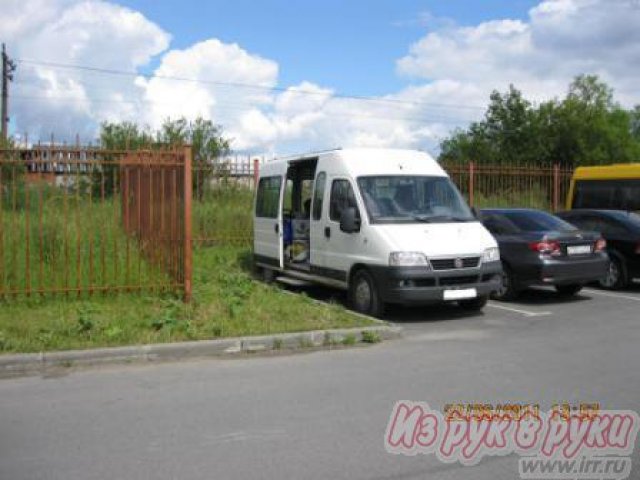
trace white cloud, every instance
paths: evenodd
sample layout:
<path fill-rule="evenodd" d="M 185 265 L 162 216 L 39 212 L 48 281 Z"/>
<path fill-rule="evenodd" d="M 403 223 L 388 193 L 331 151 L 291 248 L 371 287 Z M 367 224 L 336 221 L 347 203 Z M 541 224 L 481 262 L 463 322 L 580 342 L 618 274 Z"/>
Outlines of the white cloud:
<path fill-rule="evenodd" d="M 270 151 L 276 151 L 279 144 L 288 142 L 305 143 L 315 143 L 318 139 L 318 129 L 326 114 L 325 110 L 333 95 L 331 90 L 322 88 L 309 82 L 303 82 L 297 86 L 291 87 L 280 93 L 273 92 L 271 107 L 264 112 L 254 109 L 241 116 L 239 123 L 229 125 L 229 131 L 234 140 L 234 147 L 241 149 L 250 149 L 260 145 Z"/>
<path fill-rule="evenodd" d="M 531 10 L 526 20 L 498 19 L 464 27 L 422 12 L 416 22 L 429 30 L 422 39 L 408 47 L 408 53 L 397 61 L 396 70 L 411 85 L 370 101 L 341 97 L 328 86 L 318 85 L 311 79 L 281 91 L 278 82 L 279 64 L 234 45 L 215 39 L 204 40 L 183 49 L 169 49 L 170 35 L 140 13 L 102 0 L 4 0 L 0 27 L 14 57 L 138 72 L 154 59 L 158 65 L 152 78 L 100 74 L 95 72 L 20 64 L 13 90 L 18 130 L 45 137 L 52 131 L 59 135 L 94 137 L 101 120 L 130 120 L 157 126 L 167 117 L 194 117 L 201 115 L 223 125 L 239 150 L 286 152 L 344 146 L 390 146 L 435 149 L 451 128 L 481 117 L 491 89 L 505 90 L 511 82 L 534 101 L 563 95 L 571 78 L 580 73 L 597 73 L 616 89 L 616 97 L 626 105 L 640 102 L 637 86 L 640 74 L 640 4 L 637 0 L 545 0 Z"/>
<path fill-rule="evenodd" d="M 572 78 L 581 73 L 596 73 L 616 89 L 620 99 L 627 104 L 640 101 L 636 86 L 640 73 L 640 4 L 637 0 L 546 0 L 530 10 L 528 21 L 503 19 L 486 22 L 470 27 L 450 27 L 430 33 L 411 47 L 409 53 L 398 61 L 397 70 L 402 75 L 428 80 L 441 80 L 450 79 L 475 85 L 486 94 L 493 89 L 505 89 L 511 83 L 524 90 L 525 94 L 539 100 L 563 94 Z"/>
<path fill-rule="evenodd" d="M 139 13 L 111 3 L 94 0 L 83 1 L 71 0 L 34 0 L 20 1 L 10 0 L 3 8 L 16 14 L 16 22 L 7 28 L 7 42 L 11 54 L 19 59 L 30 60 L 45 60 L 49 62 L 133 71 L 145 65 L 155 56 L 167 48 L 171 36 Z M 88 71 L 56 68 L 20 62 L 12 90 L 17 132 L 27 131 L 33 136 L 47 138 L 51 132 L 58 138 L 75 136 L 76 132 L 87 138 L 95 138 L 97 122 L 112 119 L 137 119 L 137 99 L 141 93 L 130 78 L 123 76 L 108 76 Z M 1 26 L 3 33 L 8 21 L 4 14 Z"/>
<path fill-rule="evenodd" d="M 250 54 L 235 44 L 225 44 L 213 38 L 196 44 L 184 50 L 172 50 L 165 53 L 159 66 L 155 71 L 155 77 L 147 79 L 141 77 L 136 80 L 136 84 L 144 90 L 144 98 L 148 106 L 145 116 L 147 122 L 154 127 L 159 126 L 165 118 L 183 116 L 190 118 L 201 116 L 226 124 L 235 122 L 243 113 L 257 105 L 267 105 L 273 101 L 268 89 L 277 85 L 278 66 L 275 62 Z M 245 88 L 240 85 L 255 85 L 263 88 Z M 235 88 L 221 83 L 237 84 Z M 195 81 L 172 80 L 176 78 Z"/>

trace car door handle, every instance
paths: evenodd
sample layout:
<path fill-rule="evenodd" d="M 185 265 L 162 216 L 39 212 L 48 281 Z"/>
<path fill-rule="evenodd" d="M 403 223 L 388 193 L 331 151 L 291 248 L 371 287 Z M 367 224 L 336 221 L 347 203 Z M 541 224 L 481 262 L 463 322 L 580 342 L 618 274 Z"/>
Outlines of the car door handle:
<path fill-rule="evenodd" d="M 330 227 L 325 227 L 324 234 L 326 238 L 330 238 L 331 234 L 331 230 Z"/>
<path fill-rule="evenodd" d="M 279 224 L 275 224 L 274 226 L 274 230 L 277 235 L 279 232 Z"/>

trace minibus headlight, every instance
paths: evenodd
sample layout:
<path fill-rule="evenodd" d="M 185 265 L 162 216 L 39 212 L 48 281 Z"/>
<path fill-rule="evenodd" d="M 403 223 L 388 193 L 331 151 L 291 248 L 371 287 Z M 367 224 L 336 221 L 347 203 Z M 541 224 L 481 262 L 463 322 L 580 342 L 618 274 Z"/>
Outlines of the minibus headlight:
<path fill-rule="evenodd" d="M 428 263 L 426 257 L 423 253 L 419 252 L 391 252 L 389 258 L 389 262 L 390 266 L 428 266 Z"/>
<path fill-rule="evenodd" d="M 495 262 L 500 261 L 500 255 L 499 248 L 497 247 L 493 247 L 485 250 L 482 257 L 482 261 L 485 262 Z"/>

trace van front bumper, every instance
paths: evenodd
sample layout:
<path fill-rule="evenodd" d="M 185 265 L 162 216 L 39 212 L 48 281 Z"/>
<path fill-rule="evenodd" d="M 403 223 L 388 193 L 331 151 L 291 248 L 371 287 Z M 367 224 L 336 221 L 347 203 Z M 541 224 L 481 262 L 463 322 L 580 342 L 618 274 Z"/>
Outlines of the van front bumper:
<path fill-rule="evenodd" d="M 482 263 L 479 268 L 464 268 L 452 270 L 435 271 L 424 267 L 400 267 L 382 266 L 370 267 L 382 300 L 389 303 L 410 304 L 420 304 L 437 303 L 445 301 L 445 291 L 475 289 L 478 296 L 487 296 L 499 289 L 501 284 L 502 267 L 500 262 Z"/>

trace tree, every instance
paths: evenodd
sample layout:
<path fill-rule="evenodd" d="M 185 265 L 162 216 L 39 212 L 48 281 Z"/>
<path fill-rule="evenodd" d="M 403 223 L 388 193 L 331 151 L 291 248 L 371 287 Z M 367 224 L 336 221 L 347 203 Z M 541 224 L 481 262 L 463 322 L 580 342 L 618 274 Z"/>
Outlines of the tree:
<path fill-rule="evenodd" d="M 457 130 L 441 143 L 440 161 L 445 162 L 454 161 L 515 165 L 524 163 L 542 165 L 557 163 L 569 166 L 638 161 L 640 153 L 640 107 L 628 112 L 614 102 L 612 89 L 593 75 L 580 75 L 572 82 L 564 99 L 545 102 L 534 108 L 513 85 L 503 95 L 495 91 L 491 94 L 489 106 L 482 121 L 473 123 L 465 130 Z"/>
<path fill-rule="evenodd" d="M 514 86 L 510 86 L 509 91 L 503 94 L 495 90 L 490 96 L 490 103 L 482 121 L 472 123 L 467 131 L 458 130 L 453 133 L 452 137 L 444 141 L 441 146 L 442 153 L 440 159 L 446 161 L 456 160 L 465 162 L 472 161 L 478 164 L 515 164 L 535 161 L 540 158 L 545 147 L 540 141 L 541 131 L 544 125 L 539 114 Z"/>
<path fill-rule="evenodd" d="M 102 149 L 107 151 L 103 158 L 105 160 L 100 167 L 92 170 L 91 179 L 92 192 L 94 196 L 99 196 L 103 195 L 108 196 L 112 195 L 115 188 L 118 175 L 119 166 L 117 163 L 121 157 L 121 152 L 129 150 L 151 149 L 154 141 L 153 136 L 148 127 L 141 128 L 137 124 L 125 121 L 120 123 L 108 122 L 101 123 L 100 142 Z"/>
<path fill-rule="evenodd" d="M 223 137 L 223 130 L 221 126 L 214 124 L 211 120 L 207 120 L 200 117 L 193 122 L 189 122 L 183 118 L 175 120 L 166 119 L 157 135 L 157 143 L 174 146 L 191 144 L 194 158 L 194 162 L 200 163 L 207 162 L 211 162 L 217 158 L 228 153 L 230 149 L 230 140 Z"/>
<path fill-rule="evenodd" d="M 198 118 L 191 122 L 184 118 L 174 119 L 167 118 L 156 132 L 152 132 L 148 127 L 140 127 L 136 124 L 130 122 L 112 123 L 102 123 L 100 136 L 102 148 L 109 151 L 122 151 L 129 150 L 175 148 L 190 144 L 193 152 L 194 190 L 200 199 L 204 191 L 205 184 L 213 176 L 217 158 L 228 153 L 230 149 L 230 140 L 224 137 L 222 127 L 202 118 Z M 115 162 L 103 167 L 102 171 L 96 172 L 93 179 L 94 193 L 99 193 L 103 182 L 107 194 L 112 191 L 116 177 L 117 166 Z M 113 154 L 111 158 L 116 159 L 120 156 Z"/>
<path fill-rule="evenodd" d="M 614 102 L 612 90 L 595 76 L 582 75 L 575 78 L 569 88 L 567 96 L 556 108 L 553 129 L 554 144 L 552 150 L 553 160 L 562 164 L 571 166 L 582 165 L 594 165 L 610 163 L 626 163 L 634 160 L 638 145 L 631 132 L 631 115 Z"/>
<path fill-rule="evenodd" d="M 517 163 L 525 163 L 537 160 L 540 156 L 539 130 L 535 111 L 528 100 L 524 99 L 521 92 L 511 85 L 508 92 L 502 95 L 495 90 L 491 95 L 489 105 L 484 122 L 487 126 L 488 139 L 494 145 L 495 153 L 494 163 L 502 164 Z"/>
<path fill-rule="evenodd" d="M 630 113 L 630 131 L 632 136 L 636 141 L 640 142 L 640 105 L 636 105 Z"/>
<path fill-rule="evenodd" d="M 567 100 L 576 102 L 582 105 L 586 108 L 595 109 L 599 111 L 606 111 L 612 109 L 615 105 L 613 101 L 613 90 L 607 84 L 603 82 L 595 75 L 578 75 L 569 86 Z"/>
<path fill-rule="evenodd" d="M 175 146 L 191 144 L 193 156 L 193 187 L 197 198 L 202 199 L 206 186 L 215 172 L 217 165 L 216 160 L 230 151 L 230 140 L 224 137 L 222 127 L 200 117 L 191 123 L 183 118 L 175 120 L 166 119 L 157 135 L 158 143 Z"/>
<path fill-rule="evenodd" d="M 106 122 L 101 125 L 100 140 L 103 149 L 110 150 L 136 150 L 144 148 L 151 148 L 154 142 L 154 137 L 148 127 L 141 128 L 136 124 L 131 122 L 111 123 Z"/>
<path fill-rule="evenodd" d="M 26 171 L 26 166 L 20 150 L 16 145 L 11 137 L 5 139 L 0 136 L 0 208 L 8 208 L 14 200 L 11 193 L 13 188 L 18 190 L 20 198 L 19 204 L 24 205 L 24 175 Z"/>

